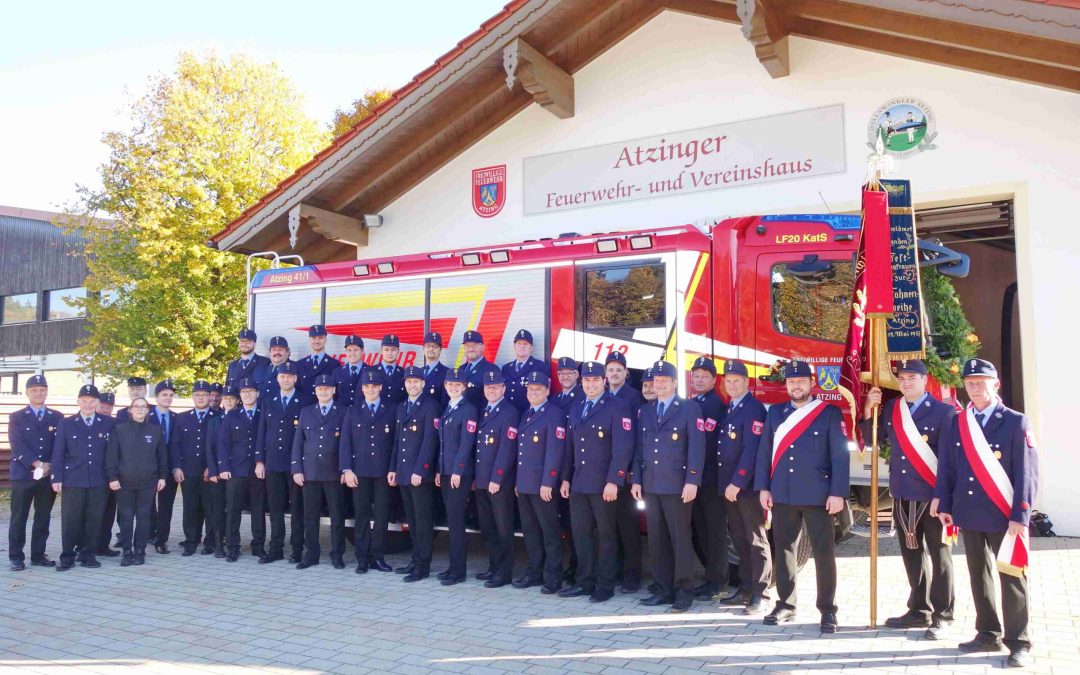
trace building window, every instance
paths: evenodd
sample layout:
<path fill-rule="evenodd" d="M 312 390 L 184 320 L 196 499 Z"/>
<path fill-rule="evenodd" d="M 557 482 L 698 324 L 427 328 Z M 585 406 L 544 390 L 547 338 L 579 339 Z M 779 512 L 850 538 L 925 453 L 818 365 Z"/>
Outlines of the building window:
<path fill-rule="evenodd" d="M 77 300 L 85 300 L 87 294 L 85 287 L 74 287 L 76 288 L 59 289 L 46 292 L 47 312 L 47 320 L 56 320 L 76 318 L 85 316 L 85 309 L 76 303 Z"/>
<path fill-rule="evenodd" d="M 665 265 L 658 263 L 648 263 L 588 269 L 585 274 L 585 323 L 587 329 L 621 328 L 639 328 L 665 325 Z"/>
<path fill-rule="evenodd" d="M 801 262 L 774 265 L 771 270 L 772 288 L 772 318 L 775 329 L 781 334 L 820 340 L 843 343 L 846 339 L 850 315 L 850 303 L 854 279 L 852 263 L 848 260 L 819 260 L 816 255 L 809 255 Z"/>
<path fill-rule="evenodd" d="M 38 319 L 38 296 L 35 292 L 3 297 L 3 309 L 0 320 L 4 325 L 33 322 Z"/>

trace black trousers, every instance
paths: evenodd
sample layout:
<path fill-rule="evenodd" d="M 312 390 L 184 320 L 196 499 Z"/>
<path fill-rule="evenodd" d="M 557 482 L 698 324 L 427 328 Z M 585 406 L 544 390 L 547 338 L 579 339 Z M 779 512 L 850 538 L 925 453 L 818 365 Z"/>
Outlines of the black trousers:
<path fill-rule="evenodd" d="M 173 511 L 178 485 L 170 473 L 165 480 L 165 487 L 156 494 L 156 511 L 154 515 L 154 534 L 157 544 L 166 544 L 171 533 L 171 526 Z"/>
<path fill-rule="evenodd" d="M 429 572 L 432 556 L 434 484 L 424 481 L 420 486 L 402 485 L 400 488 L 411 540 L 413 545 L 412 562 L 421 572 Z"/>
<path fill-rule="evenodd" d="M 692 503 L 683 503 L 681 494 L 645 494 L 648 542 L 653 579 L 663 596 L 669 597 L 678 592 L 693 593 L 694 556 L 691 531 Z"/>
<path fill-rule="evenodd" d="M 942 542 L 943 527 L 938 519 L 930 516 L 928 506 L 916 522 L 915 535 L 916 550 L 908 548 L 901 521 L 902 515 L 914 508 L 918 514 L 918 503 L 907 500 L 897 500 L 893 515 L 898 535 L 901 539 L 900 551 L 907 575 L 910 591 L 907 607 L 911 611 L 933 616 L 944 621 L 953 621 L 955 599 L 953 566 L 950 546 Z"/>
<path fill-rule="evenodd" d="M 617 501 L 617 522 L 620 562 L 623 580 L 636 580 L 641 578 L 642 551 L 640 523 L 640 516 L 636 501 L 630 493 L 629 486 L 619 486 Z"/>
<path fill-rule="evenodd" d="M 185 480 L 180 485 L 183 500 L 182 509 L 182 522 L 185 540 L 180 543 L 186 547 L 195 548 L 201 540 L 204 520 L 208 519 L 212 508 L 210 487 L 211 483 L 203 481 L 201 472 L 193 472 L 184 476 Z"/>
<path fill-rule="evenodd" d="M 306 480 L 302 488 L 304 507 L 304 537 L 305 545 L 304 560 L 317 563 L 321 554 L 319 535 L 323 501 L 325 500 L 330 519 L 331 548 L 329 552 L 331 559 L 340 558 L 344 551 L 344 505 L 339 481 L 324 481 Z"/>
<path fill-rule="evenodd" d="M 9 524 L 9 543 L 8 548 L 10 561 L 24 560 L 24 549 L 26 537 L 26 530 L 31 504 L 34 510 L 30 552 L 32 561 L 45 555 L 45 548 L 48 537 L 52 510 L 55 500 L 55 494 L 47 476 L 39 480 L 17 480 L 11 482 L 11 516 Z"/>
<path fill-rule="evenodd" d="M 758 492 L 741 490 L 738 498 L 734 503 L 728 502 L 729 522 L 732 538 L 739 555 L 740 590 L 756 595 L 764 596 L 772 579 L 773 570 L 771 550 L 765 526 L 765 510 L 761 507 Z"/>
<path fill-rule="evenodd" d="M 521 523 L 529 564 L 526 575 L 532 579 L 543 580 L 544 585 L 553 587 L 561 584 L 562 572 L 561 568 L 562 556 L 561 530 L 559 525 L 557 497 L 553 496 L 552 501 L 543 501 L 538 494 L 518 494 L 518 501 Z"/>
<path fill-rule="evenodd" d="M 304 544 L 304 515 L 302 493 L 302 488 L 295 483 L 290 472 L 267 471 L 265 481 L 266 500 L 269 508 L 270 532 L 268 551 L 272 553 L 283 553 L 285 537 L 285 515 L 287 511 L 290 518 L 290 545 L 294 553 L 302 552 Z"/>
<path fill-rule="evenodd" d="M 62 546 L 61 559 L 69 561 L 74 560 L 74 549 L 77 545 L 82 546 L 87 553 L 92 555 L 97 549 L 105 503 L 107 487 L 83 488 L 65 487 L 62 492 L 61 505 L 61 524 Z"/>
<path fill-rule="evenodd" d="M 125 552 L 144 553 L 150 528 L 151 514 L 151 505 L 154 500 L 157 485 L 155 481 L 144 486 L 133 487 L 122 485 L 120 490 L 116 492 L 116 498 L 121 547 Z"/>
<path fill-rule="evenodd" d="M 226 527 L 226 509 L 228 481 L 219 480 L 215 483 L 210 483 L 209 491 L 210 497 L 210 509 L 208 519 L 208 534 L 214 546 L 225 546 L 227 528 Z"/>
<path fill-rule="evenodd" d="M 358 486 L 350 490 L 354 509 L 354 551 L 357 561 L 366 561 L 376 559 L 382 559 L 385 553 L 385 546 L 389 519 L 390 489 L 385 476 L 369 477 L 358 476 Z"/>
<path fill-rule="evenodd" d="M 502 487 L 494 496 L 485 488 L 478 486 L 475 492 L 480 529 L 489 555 L 489 568 L 493 575 L 493 581 L 512 581 L 514 555 L 514 536 L 513 521 L 515 500 L 512 487 Z"/>
<path fill-rule="evenodd" d="M 817 608 L 822 612 L 837 612 L 834 602 L 836 585 L 835 534 L 833 518 L 828 514 L 823 505 L 791 505 L 774 503 L 772 529 L 776 548 L 779 558 L 776 562 L 776 584 L 779 604 L 794 610 L 796 597 L 796 576 L 798 572 L 797 553 L 797 543 L 804 521 L 809 537 L 814 558 L 817 584 Z"/>
<path fill-rule="evenodd" d="M 99 540 L 98 553 L 107 550 L 111 542 L 113 527 L 117 522 L 117 492 L 108 489 L 105 508 L 102 520 Z"/>
<path fill-rule="evenodd" d="M 618 541 L 617 524 L 618 502 L 605 502 L 601 494 L 584 494 L 571 492 L 569 503 L 573 539 L 578 558 L 576 583 L 590 593 L 597 588 L 607 591 L 613 591 L 618 570 Z"/>
<path fill-rule="evenodd" d="M 976 610 L 976 628 L 980 634 L 1002 637 L 1002 622 L 999 618 L 995 599 L 993 578 L 996 567 L 996 556 L 1006 533 L 998 532 L 988 533 L 961 529 L 964 544 L 973 600 Z M 998 572 L 1001 588 L 1004 628 L 1003 641 L 1010 650 L 1031 648 L 1031 643 L 1028 632 L 1029 616 L 1028 582 L 1026 576 L 1017 577 Z"/>
<path fill-rule="evenodd" d="M 240 527 L 244 495 L 248 496 L 252 515 L 250 526 L 252 538 L 251 545 L 253 550 L 263 547 L 266 535 L 264 499 L 265 495 L 264 482 L 253 477 L 241 477 L 234 475 L 226 482 L 226 546 L 233 551 L 240 551 Z"/>
<path fill-rule="evenodd" d="M 441 477 L 441 490 L 447 517 L 449 540 L 449 566 L 448 571 L 450 576 L 464 578 L 466 574 L 467 548 L 466 537 L 466 513 L 472 480 L 472 476 L 462 475 L 458 489 L 451 487 L 451 476 L 444 473 Z"/>
<path fill-rule="evenodd" d="M 718 590 L 725 588 L 728 584 L 729 568 L 727 557 L 728 541 L 728 512 L 726 499 L 718 493 L 716 485 L 702 485 L 692 505 L 692 526 L 705 553 L 705 581 Z"/>

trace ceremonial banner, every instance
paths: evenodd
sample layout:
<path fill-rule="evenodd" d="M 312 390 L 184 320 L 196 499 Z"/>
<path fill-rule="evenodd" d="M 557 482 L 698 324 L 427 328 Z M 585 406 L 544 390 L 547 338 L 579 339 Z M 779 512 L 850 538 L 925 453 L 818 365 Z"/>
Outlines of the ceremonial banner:
<path fill-rule="evenodd" d="M 891 268 L 893 303 L 893 314 L 886 324 L 886 350 L 889 360 L 922 359 L 925 354 L 924 344 L 925 324 L 922 304 L 916 232 L 910 185 L 908 180 L 892 180 L 882 179 L 880 184 L 888 194 L 888 205 L 891 258 Z"/>

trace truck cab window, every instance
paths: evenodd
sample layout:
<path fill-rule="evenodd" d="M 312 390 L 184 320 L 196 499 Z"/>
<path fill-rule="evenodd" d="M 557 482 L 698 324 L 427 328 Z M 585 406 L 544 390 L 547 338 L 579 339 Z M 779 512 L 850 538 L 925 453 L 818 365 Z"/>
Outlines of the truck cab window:
<path fill-rule="evenodd" d="M 665 325 L 665 269 L 662 263 L 645 263 L 592 268 L 585 270 L 585 325 L 587 329 L 638 328 Z"/>
<path fill-rule="evenodd" d="M 820 260 L 817 255 L 809 254 L 803 260 L 774 265 L 771 269 L 771 310 L 773 326 L 780 334 L 841 343 L 846 339 L 854 277 L 852 260 Z"/>

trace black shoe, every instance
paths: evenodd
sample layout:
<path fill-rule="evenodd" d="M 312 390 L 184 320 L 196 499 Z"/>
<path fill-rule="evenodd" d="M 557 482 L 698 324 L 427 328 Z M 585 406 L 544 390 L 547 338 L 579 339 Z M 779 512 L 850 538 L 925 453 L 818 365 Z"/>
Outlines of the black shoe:
<path fill-rule="evenodd" d="M 959 651 L 966 653 L 983 652 L 997 652 L 1002 651 L 1004 647 L 1000 639 L 994 636 L 979 633 L 974 639 L 967 642 L 960 643 L 957 647 Z"/>
<path fill-rule="evenodd" d="M 66 571 L 72 569 L 74 566 L 74 558 L 66 558 L 61 556 L 59 563 L 55 566 L 56 571 Z"/>
<path fill-rule="evenodd" d="M 823 612 L 821 616 L 820 627 L 822 633 L 837 633 L 840 629 L 838 625 L 836 613 L 834 612 Z"/>
<path fill-rule="evenodd" d="M 24 571 L 26 568 L 25 564 L 23 560 L 12 560 L 10 563 L 10 567 L 11 571 Z"/>
<path fill-rule="evenodd" d="M 441 580 L 440 582 L 442 586 L 450 586 L 458 584 L 463 582 L 466 580 L 464 576 L 450 575 Z"/>
<path fill-rule="evenodd" d="M 154 544 L 154 549 L 160 554 L 169 554 L 169 549 L 166 543 Z"/>
<path fill-rule="evenodd" d="M 293 551 L 288 560 L 288 562 L 295 565 L 301 562 L 303 558 L 302 551 L 294 550 Z"/>
<path fill-rule="evenodd" d="M 795 618 L 795 610 L 783 606 L 778 603 L 772 611 L 764 617 L 763 622 L 766 625 L 777 625 L 790 622 Z"/>
<path fill-rule="evenodd" d="M 499 588 L 510 584 L 511 582 L 508 580 L 495 577 L 488 580 L 484 583 L 484 587 L 490 589 Z"/>
<path fill-rule="evenodd" d="M 489 570 L 482 572 L 476 574 L 475 577 L 477 580 L 486 581 L 490 580 L 494 575 L 494 571 L 490 569 Z"/>
<path fill-rule="evenodd" d="M 147 539 L 147 544 L 152 546 L 156 546 L 157 542 L 157 537 L 155 536 L 149 536 Z"/>
<path fill-rule="evenodd" d="M 393 568 L 382 558 L 376 558 L 370 562 L 370 568 L 377 571 L 384 572 L 392 572 Z"/>
<path fill-rule="evenodd" d="M 512 584 L 514 588 L 521 589 L 526 589 L 535 586 L 542 585 L 542 581 L 530 577 L 525 574 L 517 579 L 513 580 Z"/>
<path fill-rule="evenodd" d="M 120 564 L 122 568 L 123 567 L 128 567 L 134 565 L 134 556 L 128 552 L 124 553 Z"/>
<path fill-rule="evenodd" d="M 941 639 L 946 631 L 946 628 L 952 621 L 945 621 L 936 617 L 931 619 L 930 625 L 923 634 L 924 639 L 931 641 L 936 641 Z"/>
<path fill-rule="evenodd" d="M 341 556 L 335 556 L 330 559 L 333 569 L 345 569 L 345 565 Z"/>
<path fill-rule="evenodd" d="M 696 594 L 692 591 L 680 590 L 675 592 L 675 597 L 672 606 L 668 611 L 670 613 L 683 613 L 689 610 L 692 605 Z M 711 599 L 712 594 L 708 595 Z"/>
<path fill-rule="evenodd" d="M 364 574 L 368 572 L 369 567 L 369 563 L 365 560 L 358 560 L 356 565 L 355 572 L 357 574 Z"/>
<path fill-rule="evenodd" d="M 204 545 L 201 551 L 201 555 L 209 555 L 214 553 L 216 551 L 212 545 Z"/>
<path fill-rule="evenodd" d="M 614 595 L 614 591 L 610 589 L 600 589 L 598 586 L 590 595 L 589 599 L 590 603 L 599 603 L 609 601 Z"/>
<path fill-rule="evenodd" d="M 755 594 L 751 596 L 743 611 L 744 615 L 754 615 L 760 613 L 765 607 L 763 596 Z"/>
<path fill-rule="evenodd" d="M 264 547 L 260 546 L 253 546 L 251 550 L 251 554 L 253 557 L 260 558 L 266 556 L 266 551 Z"/>
<path fill-rule="evenodd" d="M 56 567 L 56 562 L 50 559 L 45 555 L 38 557 L 31 557 L 31 566 L 50 567 Z"/>
<path fill-rule="evenodd" d="M 226 559 L 226 553 L 224 548 L 219 546 L 220 547 L 215 547 L 214 552 L 214 557 L 218 559 Z"/>
<path fill-rule="evenodd" d="M 924 628 L 929 627 L 931 622 L 927 616 L 921 612 L 910 611 L 900 616 L 887 618 L 885 622 L 886 627 L 899 629 L 918 628 Z"/>
<path fill-rule="evenodd" d="M 85 555 L 81 563 L 81 566 L 89 568 L 101 568 L 101 563 L 92 555 Z"/>
<path fill-rule="evenodd" d="M 558 596 L 564 598 L 580 597 L 589 595 L 593 592 L 589 589 L 585 589 L 577 585 L 572 585 L 558 591 Z"/>
<path fill-rule="evenodd" d="M 319 565 L 319 560 L 302 560 L 300 563 L 296 564 L 296 569 L 300 570 L 309 568 L 313 566 Z"/>
<path fill-rule="evenodd" d="M 195 554 L 197 548 L 193 546 L 184 546 L 182 552 L 182 557 L 189 557 Z"/>
<path fill-rule="evenodd" d="M 652 607 L 654 606 L 669 605 L 674 602 L 674 598 L 669 595 L 663 595 L 659 593 L 655 593 L 649 597 L 639 601 L 640 605 Z"/>
<path fill-rule="evenodd" d="M 436 574 L 437 579 L 441 581 L 442 580 L 447 579 L 450 575 L 450 571 L 451 570 L 447 569 Z"/>
<path fill-rule="evenodd" d="M 413 573 L 416 568 L 414 563 L 410 562 L 410 563 L 404 566 L 400 567 L 394 569 L 394 572 L 398 574 L 408 575 Z"/>
<path fill-rule="evenodd" d="M 258 560 L 258 564 L 269 564 L 278 561 L 283 560 L 284 558 L 283 552 L 272 552 L 265 555 Z"/>
<path fill-rule="evenodd" d="M 413 583 L 428 578 L 430 575 L 429 571 L 415 568 L 403 578 L 403 581 L 407 583 Z"/>
<path fill-rule="evenodd" d="M 541 589 L 541 593 L 545 595 L 552 595 L 558 593 L 561 587 L 561 581 L 558 581 L 553 584 L 544 584 Z"/>
<path fill-rule="evenodd" d="M 1006 663 L 1008 667 L 1017 668 L 1022 668 L 1028 666 L 1030 661 L 1029 650 L 1022 648 L 1010 650 Z"/>
<path fill-rule="evenodd" d="M 748 592 L 740 589 L 729 595 L 721 597 L 719 601 L 721 605 L 730 606 L 746 606 L 750 601 L 752 595 Z"/>
<path fill-rule="evenodd" d="M 575 585 L 577 580 L 576 577 L 576 567 L 570 567 L 565 570 L 563 576 L 562 581 L 570 585 Z"/>
<path fill-rule="evenodd" d="M 715 585 L 709 582 L 704 582 L 693 589 L 693 597 L 700 600 L 711 600 L 718 592 L 718 591 Z"/>
<path fill-rule="evenodd" d="M 226 561 L 232 563 L 238 561 L 239 555 L 239 551 L 229 551 L 225 557 Z"/>
<path fill-rule="evenodd" d="M 145 564 L 145 552 L 141 552 L 134 555 L 134 560 L 133 564 L 136 566 L 140 566 Z"/>
<path fill-rule="evenodd" d="M 98 550 L 96 554 L 97 556 L 110 557 L 116 557 L 122 554 L 118 551 L 113 550 L 107 547 L 105 547 Z"/>
<path fill-rule="evenodd" d="M 641 582 L 640 577 L 634 576 L 628 576 L 623 579 L 621 586 L 621 593 L 635 593 L 640 590 Z"/>

